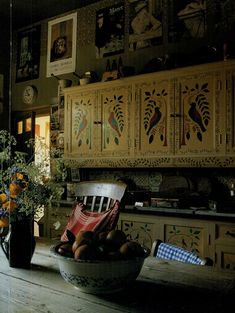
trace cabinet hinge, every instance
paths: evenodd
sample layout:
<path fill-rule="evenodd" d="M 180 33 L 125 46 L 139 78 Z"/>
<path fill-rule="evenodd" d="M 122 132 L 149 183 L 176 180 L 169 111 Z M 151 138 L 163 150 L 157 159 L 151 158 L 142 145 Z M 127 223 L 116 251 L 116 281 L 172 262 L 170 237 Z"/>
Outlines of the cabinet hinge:
<path fill-rule="evenodd" d="M 217 82 L 217 90 L 221 90 L 222 88 L 222 82 L 223 81 L 219 80 Z"/>
<path fill-rule="evenodd" d="M 217 262 L 217 253 L 215 251 L 214 255 L 215 265 Z"/>
<path fill-rule="evenodd" d="M 211 243 L 211 236 L 212 235 L 208 234 L 208 245 L 212 244 Z"/>

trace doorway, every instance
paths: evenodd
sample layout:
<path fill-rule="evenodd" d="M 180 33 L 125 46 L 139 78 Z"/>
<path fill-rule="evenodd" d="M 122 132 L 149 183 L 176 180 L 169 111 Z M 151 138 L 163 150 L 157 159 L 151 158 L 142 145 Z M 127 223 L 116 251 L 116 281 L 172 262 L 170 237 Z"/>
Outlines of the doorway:
<path fill-rule="evenodd" d="M 49 159 L 50 151 L 50 114 L 40 115 L 36 113 L 35 120 L 35 163 L 39 163 L 43 160 L 47 160 Z M 43 228 L 43 224 L 45 219 L 44 214 L 45 216 L 44 208 L 41 213 L 36 217 L 35 216 L 34 229 L 34 236 L 39 237 L 41 232 L 40 228 Z M 46 167 L 46 171 L 48 175 L 49 178 L 50 174 L 50 163 L 49 161 L 49 166 Z M 43 150 L 41 147 L 41 143 L 40 145 L 41 140 L 43 143 Z"/>

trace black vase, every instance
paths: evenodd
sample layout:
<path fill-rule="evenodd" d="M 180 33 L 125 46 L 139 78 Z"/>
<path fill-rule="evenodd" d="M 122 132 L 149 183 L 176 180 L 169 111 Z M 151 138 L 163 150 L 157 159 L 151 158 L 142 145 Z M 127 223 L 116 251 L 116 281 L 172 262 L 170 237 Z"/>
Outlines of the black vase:
<path fill-rule="evenodd" d="M 36 242 L 34 237 L 33 228 L 33 223 L 32 219 L 24 219 L 19 221 L 11 222 L 9 226 L 9 230 L 5 238 L 1 240 L 1 245 L 6 256 L 9 261 L 9 265 L 10 267 L 27 269 L 31 268 L 31 261 L 35 248 Z"/>

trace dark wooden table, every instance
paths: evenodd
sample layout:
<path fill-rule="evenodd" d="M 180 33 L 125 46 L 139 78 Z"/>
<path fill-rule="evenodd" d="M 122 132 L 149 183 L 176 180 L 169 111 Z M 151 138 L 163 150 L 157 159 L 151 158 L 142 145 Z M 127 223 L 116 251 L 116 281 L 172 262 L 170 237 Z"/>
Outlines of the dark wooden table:
<path fill-rule="evenodd" d="M 49 249 L 51 243 L 40 241 L 37 244 L 35 253 L 32 260 L 32 270 L 27 270 L 10 268 L 6 259 L 2 251 L 0 251 L 0 313 L 41 313 L 73 313 L 77 312 L 84 313 L 152 312 L 156 313 L 201 312 L 215 313 L 224 312 L 235 312 L 235 273 L 215 270 L 214 268 L 203 266 L 190 265 L 172 261 L 168 262 L 150 257 L 146 259 L 142 270 L 137 280 L 127 290 L 114 294 L 106 296 L 97 296 L 84 293 L 64 281 L 59 272 L 57 262 L 51 255 Z"/>

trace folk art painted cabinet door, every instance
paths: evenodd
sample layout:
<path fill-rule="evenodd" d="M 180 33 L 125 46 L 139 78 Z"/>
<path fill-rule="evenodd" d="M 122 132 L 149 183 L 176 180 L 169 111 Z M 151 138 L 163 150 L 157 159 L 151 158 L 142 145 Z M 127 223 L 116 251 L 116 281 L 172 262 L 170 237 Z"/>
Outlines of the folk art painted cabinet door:
<path fill-rule="evenodd" d="M 99 92 L 99 101 L 98 112 L 99 119 L 98 124 L 101 130 L 97 132 L 100 139 L 99 151 L 101 156 L 113 156 L 126 157 L 130 155 L 131 149 L 131 119 L 131 109 L 132 89 L 131 85 L 119 85 L 114 87 L 101 89 Z"/>
<path fill-rule="evenodd" d="M 157 232 L 157 224 L 155 219 L 150 216 L 146 216 L 134 214 L 128 214 L 124 213 L 126 214 L 120 214 L 119 220 L 118 223 L 118 228 L 125 232 L 127 236 L 128 240 L 132 240 L 137 241 L 142 245 L 143 245 L 151 249 L 153 243 L 155 239 L 159 238 Z"/>
<path fill-rule="evenodd" d="M 174 108 L 173 89 L 172 91 L 173 84 L 171 80 L 167 78 L 160 78 L 158 74 L 157 77 L 153 74 L 150 79 L 135 85 L 136 95 L 136 106 L 135 110 L 136 116 L 134 123 L 135 123 L 135 151 L 137 155 L 144 157 L 168 156 L 173 152 L 171 134 L 173 127 L 171 117 L 171 113 Z"/>
<path fill-rule="evenodd" d="M 176 78 L 175 89 L 175 104 L 176 108 L 174 117 L 176 126 L 175 131 L 175 153 L 177 156 L 204 157 L 224 153 L 224 148 L 225 146 L 221 139 L 224 129 L 224 124 L 225 108 L 222 104 L 223 96 L 221 78 L 221 72 L 209 71 L 204 71 L 198 72 L 194 72 Z"/>
<path fill-rule="evenodd" d="M 179 246 L 185 249 L 193 252 L 203 257 L 211 257 L 213 260 L 213 248 L 210 241 L 213 241 L 213 227 L 207 221 L 206 223 L 198 221 L 188 220 L 183 221 L 179 219 L 167 219 L 166 217 L 160 225 L 161 233 L 160 239 L 171 244 Z"/>
<path fill-rule="evenodd" d="M 97 92 L 87 91 L 79 93 L 79 92 L 72 95 L 68 96 L 67 101 L 67 113 L 66 117 L 67 125 L 65 130 L 67 133 L 67 145 L 65 145 L 65 152 L 67 156 L 76 157 L 87 157 L 96 155 L 98 150 L 96 141 L 97 133 L 94 129 L 98 126 L 93 122 L 96 121 L 97 101 Z"/>

